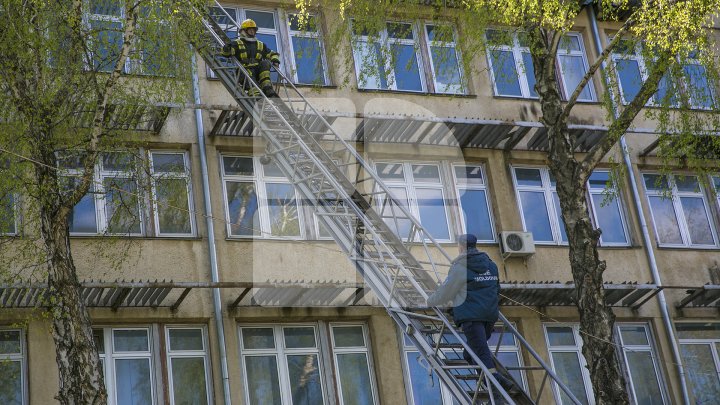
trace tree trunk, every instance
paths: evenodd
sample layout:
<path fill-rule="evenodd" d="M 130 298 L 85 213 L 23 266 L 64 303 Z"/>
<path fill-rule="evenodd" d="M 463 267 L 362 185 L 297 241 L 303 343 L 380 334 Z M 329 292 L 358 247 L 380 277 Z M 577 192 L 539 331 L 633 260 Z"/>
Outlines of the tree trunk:
<path fill-rule="evenodd" d="M 89 315 L 80 294 L 80 287 L 70 248 L 69 229 L 68 220 L 71 210 L 62 204 L 59 184 L 55 170 L 45 166 L 36 165 L 36 179 L 43 189 L 39 204 L 42 240 L 46 251 L 48 274 L 49 295 L 48 300 L 53 322 L 52 334 L 56 347 L 56 359 L 59 375 L 59 391 L 56 398 L 61 404 L 73 405 L 88 404 L 105 404 L 107 400 L 101 365 L 93 336 Z M 44 161 L 51 167 L 56 167 L 53 155 L 44 154 Z"/>
<path fill-rule="evenodd" d="M 533 46 L 543 51 L 533 53 L 536 82 L 536 90 L 539 95 L 543 115 L 541 119 L 548 132 L 550 172 L 554 175 L 569 245 L 569 255 L 573 279 L 576 286 L 577 304 L 580 316 L 580 331 L 583 341 L 582 351 L 587 363 L 597 405 L 620 405 L 629 403 L 624 377 L 620 371 L 617 353 L 613 340 L 613 328 L 615 317 L 611 309 L 605 304 L 603 286 L 603 274 L 607 263 L 599 259 L 597 248 L 601 232 L 594 229 L 589 214 L 586 197 L 586 176 L 581 175 L 580 163 L 575 157 L 575 140 L 569 131 L 567 122 L 562 113 L 564 107 L 559 91 L 555 66 L 557 38 L 553 38 L 551 31 L 543 35 L 534 35 Z"/>

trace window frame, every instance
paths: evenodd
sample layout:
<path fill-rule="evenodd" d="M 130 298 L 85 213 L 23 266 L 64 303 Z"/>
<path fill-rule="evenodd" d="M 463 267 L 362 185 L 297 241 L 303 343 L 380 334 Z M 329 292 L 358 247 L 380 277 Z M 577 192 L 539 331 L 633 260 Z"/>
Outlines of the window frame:
<path fill-rule="evenodd" d="M 12 216 L 12 220 L 13 232 L 0 232 L 0 237 L 6 236 L 11 237 L 20 235 L 21 231 L 20 229 L 21 225 L 20 217 L 19 213 L 20 203 L 19 199 L 21 194 L 13 192 L 9 192 L 7 195 L 12 198 L 12 202 L 8 206 L 8 214 Z M 0 199 L 0 204 L 2 201 Z"/>
<path fill-rule="evenodd" d="M 575 88 L 568 87 L 565 76 L 563 72 L 559 56 L 581 57 L 585 71 L 583 72 L 583 76 L 588 72 L 590 68 L 586 50 L 584 44 L 582 33 L 570 31 L 564 34 L 563 37 L 567 36 L 577 38 L 580 50 L 562 49 L 558 48 L 556 58 L 556 69 L 561 85 L 561 93 L 564 97 L 566 101 L 575 90 Z M 597 102 L 597 96 L 595 92 L 593 79 L 592 76 L 583 89 L 588 89 L 590 95 L 590 99 L 581 98 L 582 92 L 576 101 L 581 102 Z"/>
<path fill-rule="evenodd" d="M 513 44 L 510 46 L 504 44 L 500 45 L 488 43 L 486 47 L 486 56 L 489 69 L 488 68 L 493 87 L 493 92 L 495 97 L 520 98 L 535 100 L 539 100 L 539 96 L 532 96 L 526 74 L 527 72 L 522 54 L 525 53 L 530 53 L 529 47 L 524 47 L 520 45 L 518 32 L 500 28 L 490 28 L 484 32 L 486 36 L 488 30 L 492 30 L 504 32 L 509 34 Z M 515 72 L 517 76 L 521 95 L 514 95 L 500 94 L 497 87 L 497 80 L 495 76 L 492 54 L 492 51 L 511 52 L 514 58 Z"/>
<path fill-rule="evenodd" d="M 153 221 L 154 234 L 158 237 L 172 237 L 179 238 L 196 236 L 197 232 L 191 172 L 190 160 L 188 151 L 184 150 L 160 149 L 152 149 L 147 152 L 147 160 L 149 165 L 150 177 L 150 183 L 151 205 Z M 154 163 L 153 156 L 155 153 L 166 154 L 179 154 L 183 155 L 184 172 L 161 172 L 163 177 L 160 179 L 180 179 L 186 181 L 186 189 L 188 200 L 188 214 L 190 225 L 190 233 L 164 233 L 160 231 L 159 210 L 159 200 L 157 192 L 157 182 L 156 173 L 153 163 Z"/>
<path fill-rule="evenodd" d="M 555 200 L 552 193 L 557 193 L 555 186 L 552 186 L 550 179 L 550 172 L 548 167 L 527 165 L 511 165 L 512 180 L 515 190 L 515 194 L 519 211 L 521 215 L 522 224 L 524 232 L 529 232 L 522 206 L 520 191 L 542 192 L 548 214 L 552 236 L 554 237 L 552 241 L 542 241 L 534 239 L 535 244 L 550 245 L 557 245 L 566 246 L 570 242 L 562 240 L 562 234 L 560 229 L 561 223 L 557 216 L 559 208 L 555 206 Z M 516 174 L 516 169 L 531 169 L 540 171 L 541 179 L 541 186 L 519 186 Z"/>
<path fill-rule="evenodd" d="M 425 228 L 421 220 L 416 189 L 427 189 L 438 190 L 442 193 L 445 216 L 449 239 L 442 239 L 432 235 L 435 240 L 440 243 L 450 243 L 454 241 L 454 231 L 451 220 L 450 211 L 452 201 L 448 199 L 454 192 L 448 194 L 444 179 L 444 170 L 445 166 L 443 162 L 433 161 L 383 160 L 374 160 L 371 165 L 377 174 L 377 164 L 401 164 L 403 167 L 403 180 L 385 179 L 382 175 L 378 175 L 389 190 L 392 188 L 404 187 L 407 197 L 407 207 L 413 217 Z M 438 168 L 438 183 L 424 182 L 416 182 L 412 173 L 412 166 L 421 165 L 434 166 Z M 382 198 L 378 198 L 375 207 L 376 209 L 381 210 L 378 204 L 382 204 Z M 415 237 L 411 242 L 421 242 L 419 238 Z M 404 241 L 408 241 L 406 236 L 398 235 Z M 392 229 L 394 225 L 388 225 Z"/>
<path fill-rule="evenodd" d="M 298 13 L 282 10 L 284 24 L 287 34 L 287 42 L 289 50 L 287 58 L 288 65 L 291 69 L 293 83 L 304 85 L 314 85 L 318 84 L 322 86 L 326 86 L 330 84 L 329 70 L 323 38 L 324 37 L 320 22 L 321 13 L 310 13 L 311 18 L 315 18 L 317 30 L 315 32 L 305 31 L 299 31 L 291 29 L 291 17 Z M 319 45 L 320 59 L 323 69 L 323 78 L 322 83 L 302 83 L 299 81 L 295 49 L 293 42 L 293 37 L 309 38 L 316 39 Z"/>
<path fill-rule="evenodd" d="M 706 338 L 682 338 L 678 337 L 678 345 L 681 346 L 685 345 L 704 346 L 709 346 L 713 356 L 712 361 L 714 362 L 714 366 L 718 376 L 717 376 L 720 381 L 720 336 L 716 337 Z M 682 324 L 687 324 L 706 323 L 699 320 L 693 321 L 675 322 L 675 325 Z M 686 376 L 686 381 L 690 384 L 689 372 Z M 717 324 L 717 318 L 709 323 Z M 691 390 L 690 395 L 694 395 Z"/>
<path fill-rule="evenodd" d="M 685 248 L 696 249 L 716 249 L 718 246 L 718 238 L 715 220 L 713 213 L 711 212 L 705 190 L 701 183 L 701 179 L 694 175 L 687 175 L 697 178 L 698 184 L 700 191 L 695 193 L 687 191 L 678 191 L 675 179 L 676 174 L 671 174 L 665 175 L 661 173 L 653 171 L 642 171 L 641 174 L 642 183 L 644 188 L 646 199 L 653 223 L 653 228 L 657 245 L 659 247 Z M 700 197 L 704 205 L 706 215 L 713 239 L 713 245 L 692 243 L 691 236 L 680 197 Z M 658 230 L 655 211 L 653 210 L 650 197 L 659 197 L 664 198 L 670 198 L 682 241 L 680 244 L 674 243 L 667 243 L 661 242 Z M 663 190 L 648 190 L 644 175 L 657 175 L 666 177 L 669 187 L 670 196 L 663 197 Z"/>
<path fill-rule="evenodd" d="M 586 361 L 582 353 L 582 339 L 579 333 L 579 323 L 543 323 L 543 333 L 551 367 L 554 372 L 556 369 L 553 353 L 575 353 L 579 361 L 579 366 L 581 370 L 581 377 L 589 405 L 595 405 L 595 398 L 592 389 L 592 385 Z M 547 329 L 549 327 L 566 327 L 571 328 L 575 342 L 574 346 L 565 345 L 551 346 Z M 552 389 L 556 403 L 561 404 L 561 395 L 559 387 L 555 382 L 552 382 Z"/>
<path fill-rule="evenodd" d="M 618 192 L 614 198 L 618 205 L 618 210 L 624 235 L 625 235 L 626 242 L 622 243 L 618 242 L 603 242 L 601 233 L 600 237 L 600 246 L 605 247 L 626 247 L 631 245 L 631 241 L 627 216 L 621 195 L 617 185 L 611 179 L 613 192 Z M 586 184 L 589 203 L 589 207 L 591 211 L 594 228 L 599 228 L 598 211 L 592 195 L 600 195 L 604 197 L 604 189 L 602 190 L 592 187 L 589 178 Z M 597 169 L 592 172 L 605 172 L 609 173 L 610 169 Z"/>
<path fill-rule="evenodd" d="M 361 90 L 372 91 L 396 91 L 412 93 L 424 93 L 428 92 L 428 85 L 424 67 L 424 58 L 419 45 L 420 41 L 420 32 L 417 21 L 399 20 L 386 20 L 384 28 L 380 31 L 374 41 L 370 41 L 370 35 L 354 34 L 351 43 L 357 88 Z M 362 86 L 361 77 L 364 56 L 358 59 L 360 50 L 356 45 L 361 43 L 368 45 L 377 45 L 383 48 L 391 47 L 396 44 L 407 46 L 412 46 L 414 51 L 418 70 L 418 75 L 421 86 L 421 90 L 398 89 L 394 65 L 393 67 L 392 60 L 383 60 L 386 76 L 387 88 L 380 87 L 376 88 Z M 387 26 L 389 24 L 406 24 L 410 25 L 413 36 L 412 40 L 408 39 L 394 38 L 389 37 Z M 387 53 L 387 48 L 382 50 Z M 381 79 L 378 75 L 377 80 Z"/>
<path fill-rule="evenodd" d="M 0 333 L 5 332 L 17 332 L 20 346 L 20 352 L 16 353 L 12 353 L 0 354 L 0 362 L 6 362 L 4 361 L 13 362 L 18 361 L 20 362 L 21 398 L 21 404 L 25 405 L 29 404 L 29 382 L 27 358 L 27 343 L 26 341 L 27 337 L 24 329 L 12 327 L 0 326 Z"/>
<path fill-rule="evenodd" d="M 462 232 L 467 234 L 468 230 L 461 202 L 461 190 L 476 190 L 485 192 L 485 204 L 489 218 L 490 226 L 490 230 L 493 238 L 489 240 L 477 239 L 481 243 L 497 243 L 497 238 L 495 228 L 493 211 L 489 200 L 490 189 L 485 164 L 481 163 L 476 164 L 464 162 L 456 162 L 451 164 L 451 173 L 454 186 L 455 197 L 457 200 L 457 210 Z M 483 181 L 483 185 L 471 184 L 461 184 L 457 177 L 455 169 L 459 167 L 477 167 L 481 170 Z"/>
<path fill-rule="evenodd" d="M 207 404 L 213 404 L 213 392 L 212 373 L 209 355 L 209 349 L 207 333 L 207 327 L 204 325 L 173 324 L 171 325 L 164 325 L 165 351 L 166 371 L 168 399 L 171 405 L 175 405 L 174 390 L 172 368 L 172 359 L 177 358 L 202 358 L 204 363 L 205 379 L 207 398 Z M 203 351 L 191 350 L 173 351 L 171 347 L 170 338 L 170 331 L 179 329 L 194 330 L 200 330 L 202 335 Z"/>
<path fill-rule="evenodd" d="M 331 351 L 333 370 L 335 374 L 337 393 L 340 405 L 345 404 L 342 393 L 341 379 L 337 378 L 339 374 L 338 354 L 364 354 L 367 360 L 368 374 L 371 386 L 373 405 L 379 405 L 378 386 L 374 370 L 375 370 L 371 348 L 370 339 L 367 323 L 337 321 L 327 323 L 327 330 L 330 336 L 328 340 L 328 349 Z M 362 328 L 364 342 L 364 346 L 342 347 L 337 347 L 335 343 L 335 337 L 333 331 L 333 327 L 356 327 L 358 326 Z"/>
<path fill-rule="evenodd" d="M 660 360 L 657 355 L 656 344 L 652 333 L 649 324 L 645 322 L 617 322 L 614 328 L 615 340 L 620 345 L 621 367 L 623 368 L 629 393 L 637 404 L 637 397 L 635 385 L 632 380 L 632 374 L 629 367 L 629 362 L 627 356 L 627 352 L 649 352 L 651 356 L 654 367 L 656 380 L 662 396 L 660 401 L 664 404 L 669 404 L 669 398 L 666 385 L 662 376 L 662 370 L 660 366 Z M 625 344 L 622 335 L 621 328 L 625 326 L 643 327 L 648 341 L 648 345 L 637 345 Z"/>
<path fill-rule="evenodd" d="M 284 177 L 266 176 L 264 172 L 265 165 L 259 162 L 259 157 L 254 155 L 232 154 L 219 153 L 219 157 L 223 196 L 223 202 L 225 210 L 226 230 L 228 238 L 242 240 L 254 239 L 277 240 L 305 240 L 307 236 L 306 228 L 306 219 L 304 215 L 302 200 L 292 182 Z M 227 182 L 252 182 L 257 196 L 258 210 L 259 235 L 232 235 L 232 222 L 230 218 L 230 211 L 227 199 Z M 286 184 L 291 185 L 297 208 L 299 235 L 295 236 L 272 235 L 269 207 L 262 202 L 267 200 L 267 192 L 266 185 L 270 184 Z M 242 158 L 251 159 L 253 166 L 253 175 L 226 175 L 224 162 L 224 158 Z"/>
<path fill-rule="evenodd" d="M 422 36 L 427 48 L 427 54 L 430 70 L 429 74 L 433 84 L 435 93 L 442 94 L 464 95 L 468 92 L 464 69 L 463 68 L 461 51 L 457 43 L 458 33 L 456 27 L 448 23 L 442 24 L 435 23 L 431 21 L 424 21 L 422 24 Z M 457 90 L 453 91 L 453 86 L 449 86 L 438 83 L 436 70 L 432 50 L 433 47 L 450 48 L 455 51 L 458 70 L 459 81 Z M 429 26 L 438 26 L 440 25 L 451 26 L 453 33 L 453 42 L 448 42 L 435 40 L 431 40 L 427 31 Z"/>

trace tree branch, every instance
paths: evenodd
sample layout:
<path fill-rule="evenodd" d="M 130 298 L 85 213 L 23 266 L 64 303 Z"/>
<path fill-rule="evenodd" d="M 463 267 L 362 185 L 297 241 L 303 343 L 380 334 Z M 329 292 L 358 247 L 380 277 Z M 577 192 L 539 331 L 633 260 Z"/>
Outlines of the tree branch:
<path fill-rule="evenodd" d="M 657 91 L 660 82 L 667 71 L 675 60 L 675 54 L 669 51 L 661 53 L 651 68 L 649 76 L 634 99 L 623 109 L 621 113 L 612 123 L 609 128 L 606 136 L 590 150 L 581 163 L 579 175 L 584 176 L 590 175 L 588 174 L 610 150 L 617 142 L 620 137 L 626 132 L 636 117 L 645 106 L 649 100 Z"/>
<path fill-rule="evenodd" d="M 589 69 L 584 76 L 568 99 L 562 113 L 562 118 L 564 119 L 568 117 L 578 98 L 596 72 L 607 59 L 617 44 L 622 39 L 622 35 L 634 24 L 634 18 L 630 17 L 619 30 L 618 30 L 610 44 L 605 48 L 597 59 Z"/>

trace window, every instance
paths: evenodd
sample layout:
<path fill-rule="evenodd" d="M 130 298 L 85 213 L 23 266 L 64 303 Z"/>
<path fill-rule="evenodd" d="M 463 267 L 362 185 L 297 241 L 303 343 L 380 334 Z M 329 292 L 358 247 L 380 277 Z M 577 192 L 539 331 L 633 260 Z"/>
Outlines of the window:
<path fill-rule="evenodd" d="M 657 362 L 657 358 L 647 324 L 637 324 L 617 323 L 615 331 L 620 338 L 616 341 L 623 345 L 621 362 L 628 375 L 626 379 L 635 404 L 642 405 L 663 404 L 667 402 Z M 582 342 L 578 324 L 545 324 L 544 329 L 552 366 L 559 379 L 564 382 L 577 399 L 584 404 L 595 404 L 590 378 L 582 352 Z M 559 403 L 566 404 L 571 403 L 568 397 L 560 391 L 556 384 L 552 385 Z"/>
<path fill-rule="evenodd" d="M 562 218 L 558 195 L 556 191 L 555 179 L 547 168 L 514 167 L 512 172 L 525 230 L 532 233 L 535 242 L 546 243 L 565 243 L 568 241 Z"/>
<path fill-rule="evenodd" d="M 615 185 L 611 181 L 609 171 L 596 170 L 591 175 L 587 184 L 593 216 L 596 227 L 602 230 L 600 240 L 601 246 L 608 246 L 617 245 L 624 246 L 629 244 L 629 241 L 623 209 L 622 209 Z M 607 188 L 610 182 L 610 189 Z"/>
<path fill-rule="evenodd" d="M 94 330 L 94 335 L 104 373 L 109 404 L 156 404 L 155 381 L 155 374 L 152 356 L 153 351 L 150 330 L 147 326 L 142 328 L 106 328 Z"/>
<path fill-rule="evenodd" d="M 489 65 L 496 95 L 529 98 L 536 98 L 534 69 L 527 36 L 521 32 L 513 32 L 491 29 L 486 32 Z M 568 33 L 562 39 L 558 49 L 557 60 L 558 80 L 561 86 L 561 92 L 565 98 L 569 97 L 587 72 L 588 66 L 581 35 L 577 33 Z M 583 90 L 578 98 L 579 101 L 595 101 L 591 80 Z"/>
<path fill-rule="evenodd" d="M 435 91 L 439 93 L 443 93 L 464 94 L 464 90 L 461 67 L 461 63 L 456 44 L 456 34 L 454 30 L 451 26 L 442 26 L 427 24 L 425 26 L 427 43 L 432 69 L 432 76 L 434 83 Z"/>
<path fill-rule="evenodd" d="M 622 39 L 613 51 L 612 58 L 615 66 L 622 102 L 627 104 L 633 100 L 638 93 L 649 72 L 642 43 L 624 39 Z M 714 106 L 714 95 L 708 79 L 706 67 L 701 63 L 698 52 L 692 52 L 682 64 L 682 80 L 687 90 L 687 95 L 690 108 L 709 109 Z M 679 101 L 676 96 L 677 86 L 667 73 L 659 83 L 657 93 L 648 101 L 648 105 L 658 106 L 667 103 L 673 107 L 678 107 Z"/>
<path fill-rule="evenodd" d="M 232 237 L 269 237 L 300 238 L 304 237 L 302 215 L 294 187 L 283 175 L 275 164 L 262 165 L 257 158 L 246 156 L 222 156 L 222 169 L 226 208 L 226 219 L 228 223 L 228 234 Z"/>
<path fill-rule="evenodd" d="M 643 175 L 645 188 L 653 219 L 658 244 L 662 246 L 704 246 L 711 247 L 716 246 L 716 240 L 715 231 L 711 221 L 706 200 L 697 176 L 690 176 L 664 175 L 647 173 Z"/>
<path fill-rule="evenodd" d="M 9 191 L 0 190 L 0 235 L 12 235 L 17 234 L 16 209 L 17 208 L 16 195 Z"/>
<path fill-rule="evenodd" d="M 18 329 L 0 329 L 0 403 L 12 405 L 22 405 L 27 403 L 26 395 L 27 385 L 25 370 L 26 366 L 25 361 L 25 352 L 23 331 Z"/>
<path fill-rule="evenodd" d="M 623 346 L 622 355 L 628 381 L 635 404 L 642 405 L 649 405 L 667 402 L 659 372 L 658 361 L 655 354 L 647 324 L 623 324 L 616 326 L 619 338 L 618 342 Z"/>
<path fill-rule="evenodd" d="M 110 152 L 102 154 L 95 168 L 94 178 L 89 191 L 74 208 L 70 220 L 70 232 L 74 234 L 117 234 L 142 235 L 143 229 L 142 212 L 140 208 L 140 193 L 138 185 L 136 156 L 128 152 Z M 61 157 L 60 167 L 63 171 L 63 179 L 71 189 L 78 184 L 83 173 L 82 159 L 77 156 L 69 158 Z"/>
<path fill-rule="evenodd" d="M 439 164 L 411 163 L 376 163 L 376 172 L 386 185 L 390 193 L 397 201 L 408 209 L 413 216 L 419 220 L 425 230 L 437 240 L 447 241 L 451 240 L 446 204 L 446 200 L 441 179 L 441 173 Z M 398 220 L 397 223 L 391 218 L 384 219 L 389 227 L 401 238 L 408 239 L 411 224 L 410 220 Z M 390 216 L 392 208 L 383 204 L 383 200 L 378 199 L 378 210 L 382 216 Z"/>
<path fill-rule="evenodd" d="M 125 16 L 125 9 L 124 2 L 113 0 L 89 0 L 89 12 L 86 17 L 88 27 L 91 31 L 92 66 L 94 70 L 102 72 L 111 72 L 119 59 L 122 47 Z M 172 39 L 162 27 L 157 28 L 153 27 L 153 32 L 148 32 L 147 24 L 143 24 L 144 14 L 150 10 L 146 7 L 142 7 L 140 11 L 141 14 L 137 24 L 136 49 L 131 49 L 129 56 L 124 65 L 123 72 L 153 75 L 161 74 L 160 69 L 163 64 L 162 59 L 172 58 L 172 52 L 166 49 L 172 49 Z"/>
<path fill-rule="evenodd" d="M 495 241 L 495 234 L 491 218 L 487 195 L 488 191 L 483 166 L 477 165 L 454 165 L 453 169 L 460 210 L 464 233 L 469 233 L 475 235 L 479 241 L 490 242 Z"/>
<path fill-rule="evenodd" d="M 420 68 L 422 64 L 419 50 L 416 46 L 417 36 L 415 25 L 411 23 L 399 22 L 387 22 L 386 28 L 376 35 L 372 35 L 358 27 L 354 27 L 353 51 L 358 83 L 360 88 L 367 89 L 397 90 L 421 92 L 425 90 L 424 78 Z"/>
<path fill-rule="evenodd" d="M 328 84 L 326 66 L 319 27 L 316 15 L 309 15 L 307 20 L 304 25 L 301 25 L 297 14 L 288 14 L 288 26 L 292 58 L 294 79 L 296 83 L 311 84 Z"/>
<path fill-rule="evenodd" d="M 454 404 L 451 394 L 434 373 L 429 374 L 424 360 L 408 337 L 403 334 L 403 365 L 405 373 L 407 395 L 409 403 L 414 405 L 435 404 L 449 405 Z M 494 351 L 498 348 L 497 357 L 501 364 L 507 367 L 515 367 L 522 366 L 519 345 L 514 336 L 509 333 L 502 333 L 503 325 L 496 325 L 488 342 L 490 349 Z M 526 387 L 525 373 L 518 370 L 513 370 L 509 372 L 521 386 Z M 446 333 L 445 337 L 448 343 L 459 343 L 451 334 Z M 448 358 L 456 357 L 460 354 L 447 349 L 444 353 Z"/>
<path fill-rule="evenodd" d="M 710 322 L 706 323 L 676 323 L 675 325 L 680 345 L 681 354 L 686 371 L 686 376 L 690 390 L 691 402 L 695 404 L 708 404 L 716 402 L 720 395 L 720 323 Z"/>
<path fill-rule="evenodd" d="M 166 152 L 154 151 L 150 153 L 151 163 L 152 188 L 155 229 L 156 236 L 189 236 L 193 235 L 194 216 L 192 214 L 193 210 L 191 198 L 191 187 L 187 154 L 183 152 Z"/>
<path fill-rule="evenodd" d="M 171 403 L 175 405 L 186 404 L 211 404 L 208 388 L 209 376 L 208 352 L 204 328 L 194 327 L 179 327 L 167 327 L 166 341 L 168 370 L 171 398 Z"/>
<path fill-rule="evenodd" d="M 160 353 L 154 342 L 154 337 L 164 335 L 157 333 L 158 327 L 106 327 L 93 330 L 94 339 L 98 349 L 108 394 L 108 405 L 148 405 L 159 404 L 159 393 L 164 391 L 162 385 L 167 382 L 169 389 L 167 393 L 172 405 L 189 404 L 211 404 L 209 384 L 209 362 L 205 327 L 195 326 L 171 326 L 164 329 L 166 365 L 162 365 L 158 356 Z M 163 373 L 158 373 L 157 368 L 162 369 Z"/>
<path fill-rule="evenodd" d="M 240 327 L 241 359 L 247 403 L 308 405 L 328 404 L 328 385 L 332 384 L 336 388 L 341 404 L 371 405 L 377 403 L 368 352 L 365 325 L 330 324 L 331 344 L 325 346 L 323 337 L 327 330 L 326 323 L 316 324 L 253 325 Z M 325 367 L 325 356 L 331 356 L 334 362 L 335 375 Z"/>

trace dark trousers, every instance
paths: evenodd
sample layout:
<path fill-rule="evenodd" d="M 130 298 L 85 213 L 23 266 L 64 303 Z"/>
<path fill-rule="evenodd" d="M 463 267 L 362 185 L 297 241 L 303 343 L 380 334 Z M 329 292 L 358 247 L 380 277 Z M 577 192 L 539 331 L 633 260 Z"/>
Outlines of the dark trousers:
<path fill-rule="evenodd" d="M 462 330 L 465 335 L 468 345 L 482 362 L 488 369 L 494 369 L 495 365 L 492 356 L 491 351 L 488 345 L 488 341 L 493 331 L 494 322 L 470 321 L 461 323 Z M 463 356 L 466 361 L 471 364 L 475 364 L 475 362 L 467 351 L 464 351 Z"/>
<path fill-rule="evenodd" d="M 270 60 L 261 60 L 258 64 L 244 66 L 252 76 L 253 79 L 268 97 L 274 96 L 275 92 L 272 86 L 271 78 L 270 74 L 271 64 Z M 249 83 L 245 86 L 250 96 L 257 96 L 260 94 L 252 94 L 256 92 L 254 88 L 250 87 Z"/>

